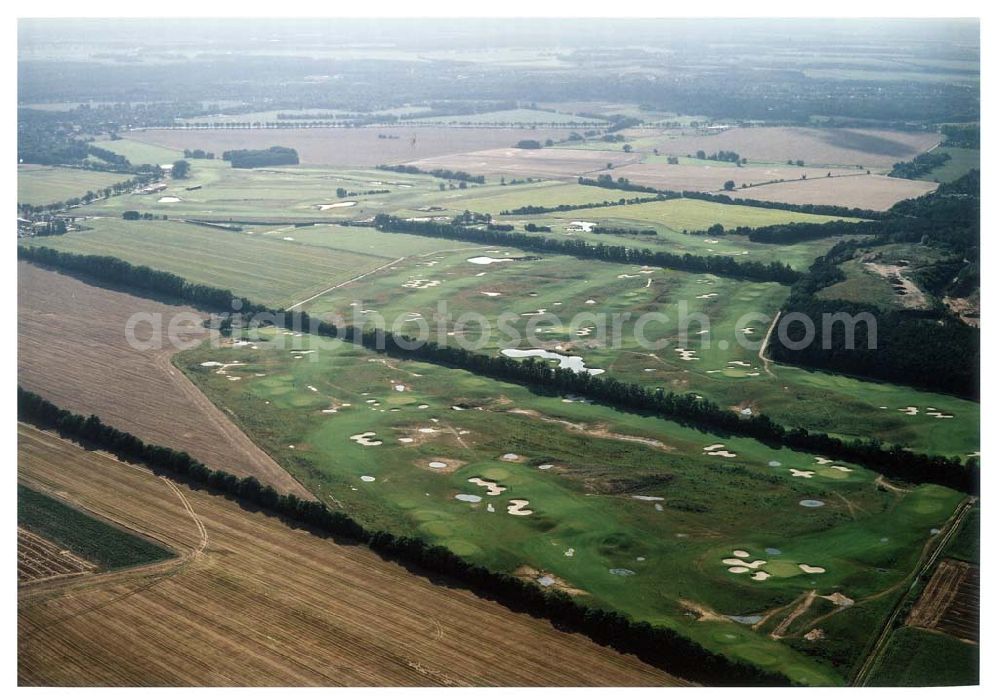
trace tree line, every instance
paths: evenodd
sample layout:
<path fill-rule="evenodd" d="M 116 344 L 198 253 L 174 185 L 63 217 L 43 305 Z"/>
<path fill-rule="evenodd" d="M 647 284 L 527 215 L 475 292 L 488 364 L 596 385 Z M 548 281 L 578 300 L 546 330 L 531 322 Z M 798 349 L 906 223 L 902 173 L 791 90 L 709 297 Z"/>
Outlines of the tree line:
<path fill-rule="evenodd" d="M 389 171 L 406 174 L 421 175 L 428 175 L 439 178 L 479 184 L 485 184 L 485 176 L 481 175 L 473 175 L 467 172 L 460 170 L 454 170 L 439 168 L 431 170 L 423 170 L 415 166 L 409 165 L 391 165 L 381 164 L 376 166 L 377 170 Z"/>
<path fill-rule="evenodd" d="M 766 686 L 789 685 L 788 677 L 712 652 L 671 629 L 635 620 L 621 613 L 581 603 L 562 591 L 545 589 L 517 577 L 468 562 L 445 547 L 430 544 L 421 539 L 401 536 L 382 530 L 370 530 L 345 513 L 333 511 L 320 501 L 302 499 L 293 494 L 283 494 L 251 477 L 239 478 L 225 471 L 211 469 L 185 452 L 146 443 L 134 435 L 109 426 L 93 415 L 87 417 L 65 410 L 18 386 L 18 418 L 90 446 L 100 447 L 121 459 L 142 463 L 157 473 L 200 485 L 215 493 L 256 505 L 284 520 L 308 527 L 320 535 L 342 537 L 364 544 L 384 558 L 418 566 L 427 572 L 446 576 L 482 596 L 499 602 L 513 610 L 545 618 L 561 629 L 577 632 L 620 652 L 633 654 L 648 664 L 675 675 L 705 684 L 741 686 L 756 685 Z"/>
<path fill-rule="evenodd" d="M 512 209 L 499 211 L 501 216 L 515 215 L 534 215 L 583 209 L 598 208 L 646 203 L 656 201 L 666 200 L 666 197 L 654 196 L 652 197 L 644 197 L 622 198 L 615 200 L 606 200 L 602 202 L 575 204 L 562 204 L 553 206 L 535 205 L 527 205 Z"/>
<path fill-rule="evenodd" d="M 114 183 L 96 191 L 88 191 L 80 196 L 61 201 L 38 205 L 23 203 L 18 203 L 18 210 L 21 215 L 28 217 L 39 214 L 60 211 L 76 206 L 88 204 L 101 198 L 107 199 L 112 196 L 130 192 L 159 178 L 160 172 L 142 172 L 129 179 Z"/>
<path fill-rule="evenodd" d="M 189 283 L 174 274 L 134 266 L 111 257 L 82 256 L 41 247 L 18 246 L 18 257 L 26 260 L 157 293 L 165 294 L 211 309 L 229 311 L 238 302 L 243 314 L 269 313 L 294 332 L 313 327 L 318 334 L 357 343 L 374 352 L 461 369 L 498 380 L 526 385 L 558 394 L 578 394 L 601 403 L 648 414 L 697 428 L 752 438 L 775 447 L 784 446 L 858 464 L 894 478 L 916 483 L 929 482 L 971 492 L 978 486 L 978 462 L 912 452 L 898 445 L 887 446 L 877 439 L 847 441 L 827 434 L 782 426 L 763 414 L 746 417 L 689 394 L 680 394 L 623 382 L 611 377 L 555 368 L 544 362 L 489 355 L 431 342 L 420 343 L 382 330 L 363 330 L 314 321 L 306 312 L 273 310 L 239 297 L 229 291 Z"/>
<path fill-rule="evenodd" d="M 249 149 L 231 150 L 223 152 L 222 159 L 231 163 L 232 168 L 248 169 L 262 167 L 299 164 L 299 157 L 296 149 L 279 146 L 273 146 L 267 149 Z"/>
<path fill-rule="evenodd" d="M 512 246 L 522 249 L 618 263 L 664 267 L 697 273 L 705 273 L 741 279 L 782 283 L 792 283 L 801 275 L 781 262 L 738 262 L 729 256 L 701 256 L 686 254 L 681 255 L 626 246 L 613 246 L 602 243 L 592 244 L 580 239 L 564 239 L 544 237 L 529 234 L 459 226 L 448 223 L 411 221 L 379 213 L 374 220 L 375 229 L 389 233 L 404 233 L 482 243 L 486 245 Z"/>
<path fill-rule="evenodd" d="M 927 175 L 934 169 L 943 165 L 952 159 L 948 153 L 941 151 L 930 151 L 916 156 L 911 161 L 896 162 L 888 176 L 896 178 L 917 179 Z"/>

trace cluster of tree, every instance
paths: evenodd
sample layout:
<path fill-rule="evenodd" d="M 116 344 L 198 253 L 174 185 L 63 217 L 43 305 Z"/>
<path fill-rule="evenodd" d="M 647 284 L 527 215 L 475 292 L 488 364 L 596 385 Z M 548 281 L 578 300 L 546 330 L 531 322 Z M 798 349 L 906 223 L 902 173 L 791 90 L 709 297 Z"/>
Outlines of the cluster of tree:
<path fill-rule="evenodd" d="M 725 162 L 731 162 L 740 165 L 746 163 L 746 158 L 741 158 L 740 154 L 734 151 L 721 150 L 714 153 L 708 154 L 703 150 L 698 150 L 695 155 L 696 159 Z"/>
<path fill-rule="evenodd" d="M 191 168 L 190 163 L 182 159 L 174 162 L 171 168 L 171 177 L 175 179 L 185 179 L 189 177 Z"/>
<path fill-rule="evenodd" d="M 666 252 L 628 247 L 589 243 L 583 240 L 542 237 L 522 233 L 465 227 L 448 223 L 411 221 L 379 213 L 373 222 L 379 231 L 404 233 L 481 243 L 485 245 L 511 246 L 523 249 L 626 264 L 655 266 L 749 280 L 791 283 L 798 279 L 800 274 L 781 262 L 738 262 L 729 256 L 699 256 L 688 254 L 679 255 Z"/>
<path fill-rule="evenodd" d="M 656 236 L 657 232 L 652 229 L 642 229 L 624 228 L 600 226 L 594 226 L 590 232 L 597 234 L 617 235 L 626 236 Z"/>
<path fill-rule="evenodd" d="M 155 220 L 161 218 L 158 215 L 146 212 L 142 213 L 135 210 L 127 210 L 122 213 L 122 219 L 130 221 L 143 220 Z M 163 216 L 164 220 L 167 216 Z"/>
<path fill-rule="evenodd" d="M 538 225 L 534 223 L 526 223 L 524 226 L 524 230 L 527 232 L 551 232 L 552 230 L 551 226 L 542 225 Z"/>
<path fill-rule="evenodd" d="M 543 147 L 542 143 L 540 141 L 532 139 L 525 139 L 518 141 L 514 146 L 521 149 L 539 149 Z"/>
<path fill-rule="evenodd" d="M 946 125 L 941 127 L 941 132 L 946 138 L 944 145 L 952 147 L 958 147 L 974 149 L 980 149 L 980 129 L 979 125 L 969 126 Z"/>
<path fill-rule="evenodd" d="M 577 182 L 582 185 L 629 191 L 657 194 L 662 200 L 684 198 L 700 200 L 723 204 L 748 206 L 776 210 L 783 210 L 821 215 L 877 219 L 885 216 L 884 212 L 840 206 L 817 204 L 794 204 L 782 202 L 774 202 L 740 198 L 734 198 L 728 195 L 694 191 L 659 190 L 654 187 L 635 184 L 624 178 L 615 179 L 609 175 L 599 175 L 596 179 L 579 177 Z"/>
<path fill-rule="evenodd" d="M 321 535 L 345 537 L 366 545 L 383 557 L 419 567 L 431 574 L 444 575 L 462 586 L 513 609 L 547 619 L 560 628 L 584 634 L 599 643 L 636 656 L 652 666 L 694 681 L 709 685 L 760 686 L 789 685 L 785 677 L 709 651 L 671 629 L 633 620 L 621 613 L 583 604 L 561 591 L 544 589 L 531 582 L 469 562 L 444 547 L 431 545 L 422 539 L 399 536 L 387 531 L 368 529 L 347 514 L 329 509 L 323 502 L 280 493 L 251 476 L 240 479 L 225 471 L 211 469 L 185 452 L 145 443 L 141 439 L 103 423 L 98 417 L 74 414 L 18 386 L 18 418 L 59 432 L 62 436 L 105 450 L 120 458 L 144 464 L 157 473 L 207 488 L 216 493 L 248 503 L 298 525 L 303 525 Z"/>
<path fill-rule="evenodd" d="M 194 150 L 184 149 L 184 157 L 190 159 L 206 159 L 211 160 L 215 159 L 215 154 L 212 152 L 208 152 L 201 149 L 192 149 Z"/>
<path fill-rule="evenodd" d="M 65 219 L 59 218 L 52 218 L 48 220 L 39 222 L 32 226 L 31 231 L 35 236 L 48 236 L 61 235 L 67 233 L 67 223 Z"/>
<path fill-rule="evenodd" d="M 225 151 L 222 156 L 223 160 L 231 162 L 231 167 L 245 169 L 262 167 L 299 164 L 299 157 L 296 149 L 279 146 L 273 146 L 267 149 L 246 149 Z"/>
<path fill-rule="evenodd" d="M 846 278 L 840 266 L 863 251 L 877 250 L 888 244 L 918 243 L 936 248 L 942 254 L 940 261 L 925 265 L 912 276 L 928 293 L 966 295 L 979 286 L 979 172 L 974 171 L 930 194 L 894 205 L 887 220 L 852 224 L 833 222 L 812 228 L 874 233 L 874 237 L 840 242 L 816 260 L 793 287 L 783 311 L 803 313 L 820 329 L 824 315 L 843 312 L 853 315 L 867 311 L 875 319 L 877 330 L 876 349 L 868 349 L 868 326 L 859 322 L 854 329 L 853 346 L 847 342 L 847 329 L 841 322 L 833 325 L 830 343 L 815 341 L 797 350 L 780 343 L 772 343 L 769 349 L 774 360 L 879 379 L 977 399 L 980 346 L 980 331 L 963 323 L 939 303 L 926 310 L 885 310 L 871 304 L 818 299 L 815 293 Z M 787 333 L 793 344 L 805 338 L 805 326 L 793 323 Z"/>
<path fill-rule="evenodd" d="M 485 184 L 485 177 L 482 175 L 473 175 L 467 172 L 460 170 L 454 170 L 438 168 L 431 170 L 423 170 L 415 166 L 409 165 L 393 165 L 379 164 L 376 169 L 401 173 L 419 175 L 428 175 L 439 178 L 466 182 L 478 184 Z"/>
<path fill-rule="evenodd" d="M 930 151 L 919 155 L 909 161 L 895 163 L 889 175 L 890 177 L 912 179 L 917 179 L 927 175 L 933 170 L 943 165 L 952 158 L 948 153 L 941 151 Z"/>
<path fill-rule="evenodd" d="M 649 414 L 699 428 L 757 439 L 763 443 L 816 453 L 832 458 L 858 463 L 884 475 L 913 482 L 932 482 L 964 491 L 974 491 L 978 484 L 978 463 L 974 459 L 963 463 L 960 459 L 916 453 L 897 445 L 885 447 L 878 439 L 848 441 L 822 433 L 784 427 L 763 414 L 746 417 L 690 394 L 680 394 L 620 381 L 614 378 L 552 367 L 546 362 L 483 354 L 456 347 L 416 341 L 378 329 L 363 330 L 350 326 L 341 328 L 327 322 L 314 322 L 305 312 L 280 312 L 235 296 L 229 291 L 189 283 L 173 274 L 131 265 L 115 258 L 76 255 L 39 247 L 18 246 L 18 258 L 149 292 L 165 294 L 210 309 L 229 311 L 239 303 L 242 314 L 271 313 L 274 318 L 282 317 L 287 328 L 301 332 L 303 327 L 314 327 L 318 334 L 358 343 L 372 351 L 454 367 L 503 381 L 520 383 L 554 393 L 580 395 L 601 403 Z M 491 233 L 495 236 L 508 237 L 512 234 Z M 504 244 L 493 240 L 488 244 Z"/>

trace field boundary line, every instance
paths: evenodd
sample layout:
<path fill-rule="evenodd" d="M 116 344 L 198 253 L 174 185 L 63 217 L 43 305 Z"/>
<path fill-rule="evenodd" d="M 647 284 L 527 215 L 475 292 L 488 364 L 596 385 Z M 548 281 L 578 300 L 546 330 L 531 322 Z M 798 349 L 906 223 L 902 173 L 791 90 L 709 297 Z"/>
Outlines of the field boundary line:
<path fill-rule="evenodd" d="M 776 377 L 770 367 L 773 361 L 765 356 L 772 334 L 779 321 L 781 314 L 780 309 L 776 314 L 765 336 L 758 353 L 758 358 L 761 360 L 766 373 L 772 377 Z"/>
<path fill-rule="evenodd" d="M 292 310 L 321 296 L 327 293 L 364 278 L 370 275 L 383 270 L 393 265 L 403 261 L 407 258 L 404 256 L 355 277 L 326 289 L 314 295 L 288 307 L 287 310 Z"/>

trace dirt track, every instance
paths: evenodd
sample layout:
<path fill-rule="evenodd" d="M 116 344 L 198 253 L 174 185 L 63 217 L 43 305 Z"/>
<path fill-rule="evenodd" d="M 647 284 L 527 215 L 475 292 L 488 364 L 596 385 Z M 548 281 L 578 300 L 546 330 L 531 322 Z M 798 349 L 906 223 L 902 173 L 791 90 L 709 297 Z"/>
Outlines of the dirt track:
<path fill-rule="evenodd" d="M 244 434 L 169 361 L 176 351 L 166 343 L 163 349 L 139 351 L 129 345 L 125 336 L 126 321 L 135 312 L 162 313 L 166 320 L 182 311 L 200 317 L 191 307 L 168 305 L 120 292 L 89 285 L 74 278 L 25 263 L 18 264 L 18 383 L 63 407 L 82 414 L 97 414 L 102 420 L 151 442 L 187 451 L 210 466 L 240 475 L 252 475 L 282 491 L 310 496 L 306 490 Z M 203 328 L 192 322 L 182 336 L 193 338 L 206 336 Z"/>
<path fill-rule="evenodd" d="M 79 447 L 31 427 L 19 426 L 19 480 L 165 543 L 182 553 L 181 557 L 144 568 L 38 584 L 18 592 L 18 675 L 21 685 L 677 685 L 683 683 L 630 657 L 598 646 L 579 635 L 558 632 L 546 622 L 516 613 L 464 591 L 437 585 L 373 554 L 368 548 L 334 543 L 222 498 L 175 483 L 176 491 L 149 471 Z"/>

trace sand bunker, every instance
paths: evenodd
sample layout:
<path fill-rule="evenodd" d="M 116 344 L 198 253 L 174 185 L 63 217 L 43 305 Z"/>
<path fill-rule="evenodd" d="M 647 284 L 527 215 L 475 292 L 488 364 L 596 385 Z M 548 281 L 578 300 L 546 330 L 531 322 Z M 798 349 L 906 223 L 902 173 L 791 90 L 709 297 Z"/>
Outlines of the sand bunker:
<path fill-rule="evenodd" d="M 383 442 L 380 440 L 371 439 L 377 434 L 373 431 L 363 433 L 350 436 L 351 440 L 363 446 L 380 446 Z"/>
<path fill-rule="evenodd" d="M 499 292 L 494 292 L 480 291 L 481 295 L 484 295 L 490 297 L 497 297 L 503 295 Z"/>
<path fill-rule="evenodd" d="M 478 486 L 487 488 L 487 496 L 497 496 L 507 490 L 507 487 L 500 485 L 496 482 L 477 477 L 470 477 L 467 481 Z"/>
<path fill-rule="evenodd" d="M 509 501 L 507 508 L 507 513 L 511 515 L 520 516 L 527 516 L 533 514 L 533 510 L 526 508 L 529 504 L 529 500 L 518 499 L 514 499 Z"/>
<path fill-rule="evenodd" d="M 478 495 L 470 494 L 457 494 L 454 499 L 461 501 L 469 503 L 477 503 L 481 501 L 482 497 Z"/>
<path fill-rule="evenodd" d="M 700 360 L 700 358 L 695 356 L 697 350 L 689 349 L 679 348 L 675 348 L 675 352 L 679 354 L 681 360 L 685 361 L 689 361 Z"/>
<path fill-rule="evenodd" d="M 325 211 L 331 209 L 339 208 L 352 207 L 358 203 L 355 201 L 345 201 L 329 204 L 322 204 L 318 205 L 319 211 Z"/>
<path fill-rule="evenodd" d="M 656 496 L 638 495 L 632 495 L 632 498 L 637 500 L 644 501 L 664 501 L 663 497 Z"/>
<path fill-rule="evenodd" d="M 726 458 L 733 458 L 738 455 L 725 449 L 724 444 L 713 444 L 703 448 L 705 455 L 714 456 L 718 456 Z"/>
<path fill-rule="evenodd" d="M 739 574 L 745 573 L 750 571 L 750 568 L 741 566 L 731 566 L 728 570 L 730 573 Z"/>
<path fill-rule="evenodd" d="M 771 575 L 761 570 L 762 571 L 757 571 L 750 577 L 755 581 L 763 581 L 769 578 Z"/>
<path fill-rule="evenodd" d="M 790 473 L 791 471 L 793 477 L 800 477 L 810 479 L 814 476 L 814 471 L 799 470 L 794 468 L 790 468 Z"/>
<path fill-rule="evenodd" d="M 164 196 L 158 199 L 157 203 L 177 203 L 183 201 L 179 197 L 173 196 Z"/>
<path fill-rule="evenodd" d="M 834 465 L 830 468 L 843 472 L 851 472 L 854 470 L 853 469 L 845 466 L 839 465 Z"/>
<path fill-rule="evenodd" d="M 808 508 L 817 508 L 825 506 L 825 502 L 820 500 L 808 499 L 804 499 L 799 502 L 799 505 Z"/>
<path fill-rule="evenodd" d="M 435 469 L 443 469 L 448 467 L 447 463 L 439 461 L 432 461 L 428 463 L 428 467 Z M 409 441 L 413 441 L 410 438 Z"/>
<path fill-rule="evenodd" d="M 372 476 L 364 475 L 365 476 L 360 476 L 360 479 L 365 482 L 373 482 L 377 479 L 376 478 Z"/>
<path fill-rule="evenodd" d="M 498 263 L 514 261 L 512 258 L 497 258 L 486 256 L 478 256 L 465 260 L 473 264 L 482 265 L 488 265 Z"/>
<path fill-rule="evenodd" d="M 538 466 L 539 471 L 540 470 L 546 470 L 550 469 L 555 466 L 554 465 L 550 463 L 545 463 L 547 464 L 542 464 Z"/>
<path fill-rule="evenodd" d="M 696 296 L 696 299 L 707 299 L 711 298 L 716 297 L 720 294 L 713 292 L 709 293 L 708 293 Z"/>
<path fill-rule="evenodd" d="M 405 288 L 418 289 L 416 290 L 431 288 L 438 286 L 443 282 L 441 280 L 421 279 L 411 279 L 401 285 Z"/>
<path fill-rule="evenodd" d="M 818 456 L 814 456 L 817 465 L 823 465 L 832 463 L 833 461 L 830 459 Z"/>
<path fill-rule="evenodd" d="M 750 556 L 749 552 L 742 550 L 739 549 L 735 550 L 734 549 L 732 554 L 736 557 L 741 558 L 747 558 Z"/>
<path fill-rule="evenodd" d="M 596 225 L 594 222 L 580 221 L 571 221 L 566 230 L 573 231 L 591 232 Z"/>
<path fill-rule="evenodd" d="M 826 572 L 825 568 L 806 564 L 803 563 L 798 565 L 799 569 L 808 574 L 818 574 Z"/>

